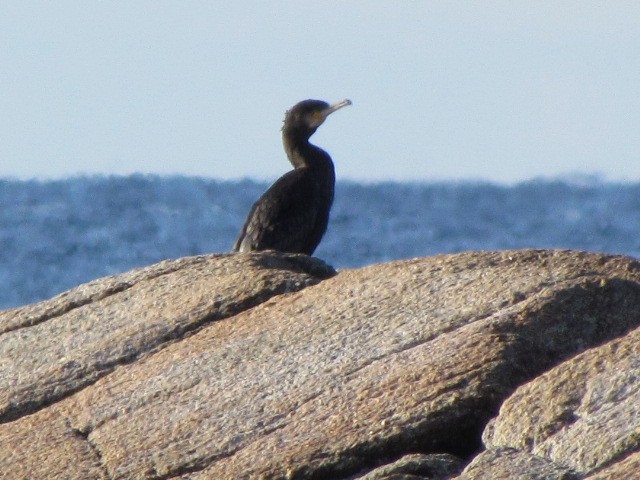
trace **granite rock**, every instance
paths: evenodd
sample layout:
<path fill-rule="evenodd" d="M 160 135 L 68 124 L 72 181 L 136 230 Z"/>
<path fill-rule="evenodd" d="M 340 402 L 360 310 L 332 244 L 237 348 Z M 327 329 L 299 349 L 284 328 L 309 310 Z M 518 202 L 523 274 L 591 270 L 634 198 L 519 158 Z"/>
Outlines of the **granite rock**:
<path fill-rule="evenodd" d="M 322 262 L 302 256 L 271 253 L 202 256 L 171 261 L 85 285 L 49 301 L 0 314 L 0 478 L 103 479 L 223 479 L 227 478 L 342 479 L 362 477 L 409 454 L 449 454 L 470 463 L 461 478 L 482 478 L 472 473 L 488 458 L 493 472 L 529 465 L 572 478 L 600 474 L 632 461 L 637 435 L 628 421 L 622 426 L 614 420 L 636 398 L 634 374 L 609 368 L 624 357 L 628 369 L 634 364 L 635 350 L 620 358 L 616 352 L 631 350 L 640 320 L 640 263 L 627 257 L 568 251 L 525 250 L 494 252 L 471 252 L 394 262 L 335 273 Z M 579 426 L 569 413 L 573 407 L 609 422 L 610 437 L 620 441 L 612 455 L 569 448 L 580 432 L 564 431 Z M 518 395 L 525 387 L 540 396 L 555 369 L 569 368 L 565 381 L 579 383 L 596 370 L 604 373 L 581 393 L 562 383 L 558 405 L 545 408 Z M 532 421 L 508 417 L 509 404 L 530 406 Z M 589 366 L 588 355 L 610 346 L 596 366 Z"/>

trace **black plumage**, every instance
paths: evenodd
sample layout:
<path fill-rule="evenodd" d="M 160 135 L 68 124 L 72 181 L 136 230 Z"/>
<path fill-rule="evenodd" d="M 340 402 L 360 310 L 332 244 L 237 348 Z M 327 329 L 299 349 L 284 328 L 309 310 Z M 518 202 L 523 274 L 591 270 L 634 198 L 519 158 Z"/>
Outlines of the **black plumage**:
<path fill-rule="evenodd" d="M 317 100 L 305 100 L 297 104 L 286 113 L 282 132 L 285 152 L 294 169 L 281 177 L 263 194 L 253 206 L 241 231 L 233 247 L 234 251 L 240 252 L 266 250 L 270 249 L 283 252 L 312 254 L 319 243 L 328 225 L 329 215 L 334 195 L 335 176 L 333 163 L 327 152 L 309 142 L 309 138 L 325 120 L 327 116 L 340 108 L 352 104 L 348 99 L 332 104 Z"/>

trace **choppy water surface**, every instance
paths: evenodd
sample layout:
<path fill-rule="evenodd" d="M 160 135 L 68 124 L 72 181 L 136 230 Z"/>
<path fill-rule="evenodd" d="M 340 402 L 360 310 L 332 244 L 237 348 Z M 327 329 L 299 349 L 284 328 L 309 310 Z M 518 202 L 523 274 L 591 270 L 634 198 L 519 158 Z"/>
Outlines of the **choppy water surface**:
<path fill-rule="evenodd" d="M 227 182 L 187 177 L 163 177 L 135 175 L 126 177 L 85 177 L 46 182 L 0 180 L 0 304 L 0 308 L 7 308 L 47 298 L 83 282 L 168 258 L 229 250 L 252 204 L 269 185 L 249 181 Z M 618 184 L 602 182 L 533 181 L 510 186 L 483 183 L 392 183 L 374 184 L 338 183 L 329 229 L 315 254 L 337 268 L 356 267 L 388 260 L 462 251 L 525 248 L 572 248 L 640 256 L 640 184 Z"/>

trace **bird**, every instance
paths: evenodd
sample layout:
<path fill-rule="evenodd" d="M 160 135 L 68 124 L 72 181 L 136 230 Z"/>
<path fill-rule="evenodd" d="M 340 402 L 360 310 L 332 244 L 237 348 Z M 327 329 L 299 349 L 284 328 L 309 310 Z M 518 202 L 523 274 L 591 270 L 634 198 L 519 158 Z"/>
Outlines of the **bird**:
<path fill-rule="evenodd" d="M 281 252 L 312 255 L 324 235 L 328 224 L 330 211 L 334 197 L 335 173 L 333 161 L 327 152 L 309 142 L 310 138 L 331 113 L 353 103 L 347 99 L 330 104 L 321 100 L 308 99 L 297 103 L 286 112 L 282 132 L 283 146 L 288 159 L 294 168 L 278 179 L 253 205 L 233 247 L 234 252 L 273 250 Z"/>

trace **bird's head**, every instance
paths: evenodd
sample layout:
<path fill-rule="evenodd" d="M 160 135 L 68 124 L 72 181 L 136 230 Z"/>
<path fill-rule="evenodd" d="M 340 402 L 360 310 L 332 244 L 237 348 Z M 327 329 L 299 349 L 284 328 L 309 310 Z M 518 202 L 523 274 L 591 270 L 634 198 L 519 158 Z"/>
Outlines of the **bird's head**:
<path fill-rule="evenodd" d="M 283 128 L 284 131 L 288 130 L 303 131 L 308 132 L 308 136 L 314 133 L 317 128 L 323 123 L 330 114 L 341 108 L 353 104 L 350 100 L 346 99 L 332 104 L 319 100 L 312 100 L 310 99 L 299 102 L 286 112 Z"/>

